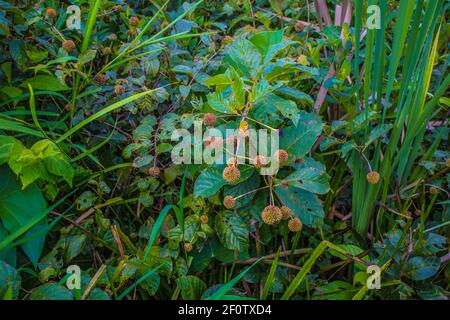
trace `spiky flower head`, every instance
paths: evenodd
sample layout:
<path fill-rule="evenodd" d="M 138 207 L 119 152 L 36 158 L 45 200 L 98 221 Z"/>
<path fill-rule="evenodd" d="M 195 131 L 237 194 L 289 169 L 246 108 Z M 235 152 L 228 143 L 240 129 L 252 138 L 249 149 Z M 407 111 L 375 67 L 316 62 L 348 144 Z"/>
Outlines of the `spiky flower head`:
<path fill-rule="evenodd" d="M 294 25 L 295 30 L 298 32 L 299 32 L 303 31 L 304 27 L 304 26 L 303 22 L 299 21 Z"/>
<path fill-rule="evenodd" d="M 212 113 L 206 113 L 203 118 L 205 125 L 210 126 L 214 126 L 216 123 L 216 116 Z"/>
<path fill-rule="evenodd" d="M 280 208 L 274 205 L 270 205 L 266 207 L 262 211 L 261 215 L 263 222 L 269 225 L 277 224 L 281 221 L 282 217 L 283 216 Z"/>
<path fill-rule="evenodd" d="M 134 16 L 130 18 L 129 21 L 130 25 L 135 26 L 137 26 L 139 23 L 139 18 L 135 16 Z"/>
<path fill-rule="evenodd" d="M 234 208 L 236 201 L 233 196 L 228 195 L 226 196 L 225 197 L 223 201 L 224 206 L 228 209 L 230 209 Z"/>
<path fill-rule="evenodd" d="M 375 171 L 372 171 L 368 173 L 366 177 L 369 184 L 376 184 L 378 183 L 380 179 L 380 175 L 379 173 Z"/>
<path fill-rule="evenodd" d="M 149 169 L 149 173 L 150 175 L 156 177 L 154 176 L 159 176 L 161 172 L 160 168 L 155 166 L 154 166 Z"/>
<path fill-rule="evenodd" d="M 115 94 L 119 95 L 124 93 L 125 91 L 125 87 L 121 85 L 116 85 L 114 88 L 114 90 Z"/>
<path fill-rule="evenodd" d="M 291 232 L 299 232 L 302 228 L 303 225 L 301 221 L 298 217 L 296 217 L 292 219 L 288 222 L 288 227 Z"/>
<path fill-rule="evenodd" d="M 289 207 L 285 206 L 283 206 L 279 209 L 281 209 L 282 215 L 283 220 L 286 220 L 292 217 L 292 211 Z"/>
<path fill-rule="evenodd" d="M 234 166 L 228 166 L 224 169 L 223 174 L 223 178 L 230 184 L 235 184 L 240 178 L 241 174 L 239 170 L 236 166 L 232 165 Z"/>
<path fill-rule="evenodd" d="M 98 83 L 100 84 L 104 84 L 106 81 L 106 76 L 103 74 L 97 74 L 95 78 Z"/>
<path fill-rule="evenodd" d="M 188 252 L 192 251 L 193 247 L 193 246 L 190 242 L 186 242 L 184 245 L 184 249 L 187 253 Z"/>
<path fill-rule="evenodd" d="M 209 219 L 208 215 L 204 214 L 202 216 L 201 214 L 200 220 L 202 224 L 207 224 L 209 220 Z"/>
<path fill-rule="evenodd" d="M 167 21 L 163 21 L 160 26 L 160 29 L 164 29 L 169 23 Z"/>
<path fill-rule="evenodd" d="M 204 143 L 205 147 L 210 148 L 219 148 L 221 147 L 223 143 L 223 139 L 219 137 L 214 137 L 208 136 L 204 138 Z"/>
<path fill-rule="evenodd" d="M 259 169 L 265 166 L 268 162 L 266 157 L 262 155 L 257 155 L 253 160 L 255 167 Z"/>
<path fill-rule="evenodd" d="M 223 44 L 225 45 L 233 42 L 233 37 L 227 35 L 227 37 L 226 35 L 223 39 Z"/>
<path fill-rule="evenodd" d="M 62 44 L 62 48 L 68 52 L 71 52 L 76 47 L 74 42 L 71 40 L 64 40 Z"/>
<path fill-rule="evenodd" d="M 279 159 L 277 160 L 282 163 L 283 162 L 287 161 L 289 156 L 287 151 L 282 149 L 278 150 L 274 153 L 274 155 L 275 159 Z"/>
<path fill-rule="evenodd" d="M 112 51 L 110 47 L 106 47 L 102 49 L 102 54 L 105 55 L 110 55 Z"/>
<path fill-rule="evenodd" d="M 46 16 L 50 18 L 52 18 L 56 16 L 56 14 L 57 14 L 55 9 L 51 8 L 47 8 L 46 11 Z"/>

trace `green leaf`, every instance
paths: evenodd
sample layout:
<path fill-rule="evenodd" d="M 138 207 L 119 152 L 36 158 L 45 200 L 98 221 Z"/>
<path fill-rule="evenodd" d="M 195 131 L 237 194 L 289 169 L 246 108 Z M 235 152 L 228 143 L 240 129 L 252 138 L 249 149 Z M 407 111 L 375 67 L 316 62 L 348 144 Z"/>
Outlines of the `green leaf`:
<path fill-rule="evenodd" d="M 228 78 L 226 74 L 218 74 L 204 81 L 203 83 L 208 86 L 219 86 L 219 87 L 223 86 L 227 86 L 232 84 L 232 81 Z"/>
<path fill-rule="evenodd" d="M 183 300 L 196 300 L 200 298 L 202 294 L 206 289 L 205 283 L 199 278 L 195 276 L 190 275 L 188 276 L 183 276 L 177 279 L 176 282 L 180 290 Z"/>
<path fill-rule="evenodd" d="M 422 257 L 418 256 L 412 258 L 406 263 L 405 268 L 403 275 L 413 280 L 419 281 L 428 279 L 432 277 L 439 271 L 440 265 L 440 261 L 438 257 L 434 256 L 426 257 Z"/>
<path fill-rule="evenodd" d="M 13 248 L 9 248 L 1 250 L 0 251 L 0 261 L 3 261 L 7 263 L 12 266 L 16 266 L 17 260 L 16 248 L 12 247 Z M 3 227 L 1 223 L 0 224 L 0 241 L 1 241 L 7 237 L 8 233 L 8 231 Z M 1 298 L 1 293 L 0 296 Z"/>
<path fill-rule="evenodd" d="M 245 223 L 237 213 L 226 211 L 216 215 L 215 224 L 216 231 L 220 241 L 227 248 L 231 250 L 244 251 L 248 249 L 249 242 L 248 237 L 249 232 Z"/>
<path fill-rule="evenodd" d="M 16 298 L 19 294 L 21 279 L 19 274 L 15 268 L 5 262 L 0 260 L 0 300 L 7 299 L 11 299 Z M 8 293 L 11 296 L 7 297 Z"/>
<path fill-rule="evenodd" d="M 194 187 L 194 197 L 201 197 L 205 198 L 210 197 L 216 194 L 226 183 L 222 176 L 222 173 L 212 167 L 208 167 L 208 168 L 202 171 L 195 182 Z"/>
<path fill-rule="evenodd" d="M 292 165 L 296 168 L 296 171 L 284 179 L 283 180 L 287 182 L 289 186 L 292 186 L 296 188 L 300 188 L 313 193 L 322 194 L 326 194 L 329 190 L 329 177 L 325 171 L 325 167 L 320 163 L 316 161 L 311 158 L 306 158 L 302 164 L 296 164 Z"/>
<path fill-rule="evenodd" d="M 294 216 L 298 217 L 304 224 L 309 226 L 316 227 L 322 224 L 323 219 L 325 215 L 321 204 L 318 198 L 313 193 L 297 188 L 290 187 L 286 189 L 282 187 L 277 187 L 276 192 L 284 206 L 288 206 L 293 212 Z"/>
<path fill-rule="evenodd" d="M 43 213 L 47 206 L 44 198 L 41 192 L 37 186 L 33 184 L 21 191 L 21 187 L 12 171 L 3 165 L 0 169 L 0 175 L 2 178 L 0 181 L 0 218 L 5 228 L 11 233 L 17 231 L 32 221 L 37 216 Z M 36 264 L 42 252 L 46 235 L 45 234 L 36 237 L 21 245 L 22 249 L 33 264 Z M 41 222 L 35 225 L 27 231 L 24 235 L 25 236 L 38 232 L 48 226 L 45 218 Z"/>
<path fill-rule="evenodd" d="M 17 65 L 20 69 L 24 69 L 27 61 L 28 59 L 25 48 L 25 44 L 23 40 L 18 39 L 14 39 L 9 42 L 9 51 L 12 58 Z"/>
<path fill-rule="evenodd" d="M 65 85 L 66 84 L 61 83 L 59 79 L 53 76 L 49 75 L 38 75 L 22 83 L 21 86 L 25 86 L 30 85 L 34 89 L 42 90 L 57 91 L 69 90 L 70 88 Z"/>
<path fill-rule="evenodd" d="M 241 38 L 233 42 L 233 44 L 230 48 L 227 55 L 224 60 L 230 65 L 239 73 L 249 78 L 254 78 L 256 75 L 260 66 L 261 60 L 261 55 L 256 47 L 249 41 L 245 39 Z"/>
<path fill-rule="evenodd" d="M 292 120 L 295 123 L 297 123 L 299 119 L 299 111 L 294 101 L 284 99 L 274 94 L 270 93 L 258 99 L 256 103 L 258 108 L 263 108 L 268 111 L 268 106 L 273 106 L 285 117 Z"/>
<path fill-rule="evenodd" d="M 259 258 L 261 259 L 256 260 L 253 264 L 248 267 L 240 272 L 239 274 L 222 286 L 210 296 L 205 299 L 207 300 L 217 300 L 224 299 L 224 298 L 229 291 L 256 265 L 263 259 Z"/>
<path fill-rule="evenodd" d="M 322 132 L 322 123 L 319 116 L 312 113 L 306 113 L 301 111 L 299 114 L 299 120 L 294 126 L 288 127 L 282 130 L 280 134 L 280 148 L 287 150 L 291 157 L 302 158 L 308 153 Z"/>
<path fill-rule="evenodd" d="M 30 300 L 73 300 L 73 297 L 70 291 L 64 287 L 55 283 L 48 283 L 34 289 L 28 298 Z"/>

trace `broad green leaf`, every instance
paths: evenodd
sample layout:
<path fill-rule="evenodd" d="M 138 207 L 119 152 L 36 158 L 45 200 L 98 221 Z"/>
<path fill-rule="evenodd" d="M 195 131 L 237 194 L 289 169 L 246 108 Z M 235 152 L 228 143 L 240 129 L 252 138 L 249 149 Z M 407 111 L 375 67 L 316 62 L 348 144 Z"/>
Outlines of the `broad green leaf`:
<path fill-rule="evenodd" d="M 256 47 L 249 41 L 245 39 L 241 38 L 233 42 L 233 45 L 229 48 L 228 54 L 225 58 L 225 61 L 235 69 L 239 73 L 249 78 L 254 78 L 257 73 L 261 63 L 261 55 L 258 51 Z"/>
<path fill-rule="evenodd" d="M 7 299 L 13 299 L 18 296 L 20 287 L 21 279 L 19 274 L 15 268 L 0 259 L 0 300 Z M 6 297 L 9 293 L 10 297 Z"/>
<path fill-rule="evenodd" d="M 70 88 L 65 85 L 66 84 L 61 83 L 59 79 L 53 76 L 49 75 L 38 75 L 22 83 L 21 86 L 27 86 L 29 83 L 33 89 L 42 90 L 58 91 L 69 90 Z"/>
<path fill-rule="evenodd" d="M 12 247 L 13 248 L 8 248 L 1 250 L 0 251 L 0 261 L 3 261 L 7 263 L 12 266 L 16 266 L 17 261 L 17 257 L 16 248 Z M 3 227 L 1 223 L 0 224 L 0 241 L 1 241 L 7 237 L 8 233 L 8 231 Z M 1 293 L 0 296 L 1 298 Z"/>
<path fill-rule="evenodd" d="M 216 194 L 226 183 L 222 176 L 222 173 L 214 168 L 208 167 L 207 169 L 203 170 L 196 180 L 194 186 L 194 197 L 201 197 L 205 198 L 210 197 Z"/>
<path fill-rule="evenodd" d="M 293 212 L 294 216 L 298 217 L 304 224 L 313 227 L 317 227 L 322 224 L 323 219 L 325 215 L 321 204 L 317 196 L 310 192 L 297 188 L 289 187 L 285 189 L 284 187 L 277 187 L 275 190 L 284 206 L 288 206 Z"/>
<path fill-rule="evenodd" d="M 206 285 L 201 279 L 197 277 L 192 275 L 184 276 L 177 279 L 176 282 L 180 290 L 183 300 L 196 300 L 200 298 L 202 294 L 206 289 Z"/>
<path fill-rule="evenodd" d="M 231 80 L 225 75 L 227 74 L 218 74 L 204 81 L 204 84 L 208 86 L 219 86 L 219 87 L 223 86 L 227 86 L 232 84 Z"/>
<path fill-rule="evenodd" d="M 292 120 L 295 123 L 297 123 L 299 119 L 299 111 L 294 101 L 284 99 L 274 94 L 270 93 L 260 98 L 256 103 L 258 108 L 264 108 L 265 110 L 269 109 L 268 106 L 269 105 L 273 106 L 285 117 Z"/>
<path fill-rule="evenodd" d="M 422 257 L 418 256 L 412 258 L 407 262 L 403 271 L 403 275 L 413 280 L 419 281 L 428 279 L 434 276 L 439 270 L 440 266 L 440 262 L 438 257 L 434 256 L 426 257 Z"/>
<path fill-rule="evenodd" d="M 243 251 L 247 250 L 249 244 L 248 235 L 249 232 L 245 223 L 238 214 L 230 211 L 226 211 L 216 215 L 215 224 L 216 231 L 219 238 L 222 244 L 227 248 L 231 250 Z"/>
<path fill-rule="evenodd" d="M 11 233 L 16 231 L 31 221 L 36 216 L 45 211 L 47 205 L 41 192 L 37 186 L 33 184 L 23 190 L 17 180 L 13 172 L 4 165 L 0 167 L 0 175 L 2 178 L 0 181 L 0 218 L 5 228 Z M 42 251 L 46 235 L 44 234 L 29 241 L 21 245 L 22 249 L 33 264 L 37 263 Z M 45 218 L 41 222 L 33 227 L 23 235 L 26 236 L 38 232 L 48 225 Z"/>
<path fill-rule="evenodd" d="M 296 171 L 282 180 L 288 183 L 288 185 L 296 188 L 300 188 L 313 193 L 320 194 L 326 194 L 329 190 L 329 177 L 325 171 L 325 167 L 320 163 L 316 161 L 311 158 L 306 158 L 302 164 L 294 164 Z"/>
<path fill-rule="evenodd" d="M 303 158 L 310 150 L 322 132 L 322 123 L 319 116 L 311 113 L 306 113 L 301 111 L 299 114 L 299 120 L 295 125 L 281 130 L 280 137 L 280 148 L 287 150 L 291 158 Z"/>
<path fill-rule="evenodd" d="M 56 283 L 48 283 L 34 289 L 28 298 L 30 300 L 73 300 L 73 297 L 70 291 L 66 288 Z"/>

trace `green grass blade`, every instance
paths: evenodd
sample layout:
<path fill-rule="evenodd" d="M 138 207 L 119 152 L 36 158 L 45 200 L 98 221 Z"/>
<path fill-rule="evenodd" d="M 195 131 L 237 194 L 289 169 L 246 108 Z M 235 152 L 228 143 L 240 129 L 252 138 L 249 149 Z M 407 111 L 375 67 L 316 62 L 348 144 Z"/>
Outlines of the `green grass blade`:
<path fill-rule="evenodd" d="M 242 271 L 236 276 L 225 284 L 211 296 L 206 299 L 207 300 L 219 300 L 223 299 L 226 295 L 239 281 L 239 280 L 257 264 L 263 259 L 261 258 L 257 260 L 251 265 Z"/>
<path fill-rule="evenodd" d="M 165 218 L 170 210 L 173 209 L 173 205 L 166 205 L 161 211 L 154 225 L 153 226 L 145 252 L 143 257 L 143 261 L 145 261 L 146 260 L 160 229 L 163 223 Z"/>
<path fill-rule="evenodd" d="M 59 143 L 70 137 L 73 134 L 91 122 L 129 103 L 146 95 L 159 89 L 158 88 L 136 94 L 127 98 L 121 100 L 105 108 L 85 119 L 72 128 L 60 137 L 56 142 Z"/>
<path fill-rule="evenodd" d="M 100 7 L 101 1 L 102 0 L 90 0 L 89 13 L 83 40 L 81 49 L 81 53 L 83 53 L 87 50 L 90 40 L 92 32 L 92 31 L 97 20 L 97 14 Z"/>

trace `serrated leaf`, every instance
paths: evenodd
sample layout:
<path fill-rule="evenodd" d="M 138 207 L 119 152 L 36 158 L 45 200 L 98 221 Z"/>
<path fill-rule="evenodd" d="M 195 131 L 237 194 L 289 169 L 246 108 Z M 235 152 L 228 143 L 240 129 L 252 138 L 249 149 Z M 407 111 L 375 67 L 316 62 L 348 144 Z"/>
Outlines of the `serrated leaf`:
<path fill-rule="evenodd" d="M 64 287 L 55 283 L 48 283 L 34 289 L 28 298 L 30 300 L 73 300 L 73 297 L 70 291 Z"/>
<path fill-rule="evenodd" d="M 288 206 L 293 212 L 294 216 L 298 217 L 304 224 L 309 226 L 316 227 L 322 224 L 323 219 L 325 215 L 321 204 L 318 198 L 313 193 L 297 188 L 290 187 L 286 189 L 282 187 L 277 187 L 276 192 L 280 198 L 283 205 Z"/>
<path fill-rule="evenodd" d="M 210 167 L 201 172 L 201 173 L 196 180 L 194 186 L 194 197 L 202 197 L 206 198 L 215 195 L 226 183 L 222 176 L 222 173 L 215 169 Z"/>
<path fill-rule="evenodd" d="M 249 232 L 245 223 L 237 213 L 227 211 L 217 214 L 215 221 L 215 226 L 218 237 L 222 244 L 227 248 L 231 250 L 243 251 L 247 250 L 249 244 L 248 237 L 248 232 Z"/>
<path fill-rule="evenodd" d="M 288 127 L 280 131 L 280 148 L 287 150 L 289 154 L 296 158 L 303 158 L 310 150 L 321 134 L 323 125 L 320 119 L 317 115 L 310 113 L 300 112 L 299 113 L 299 119 L 295 126 Z"/>
<path fill-rule="evenodd" d="M 310 158 L 306 158 L 303 164 L 294 164 L 296 171 L 282 180 L 288 183 L 288 185 L 296 188 L 300 188 L 313 193 L 320 194 L 326 194 L 329 190 L 329 178 L 325 171 L 324 166 L 318 162 Z"/>
<path fill-rule="evenodd" d="M 206 289 L 206 284 L 199 278 L 190 274 L 189 276 L 182 276 L 175 281 L 180 289 L 183 300 L 195 300 L 200 298 L 202 294 Z"/>

